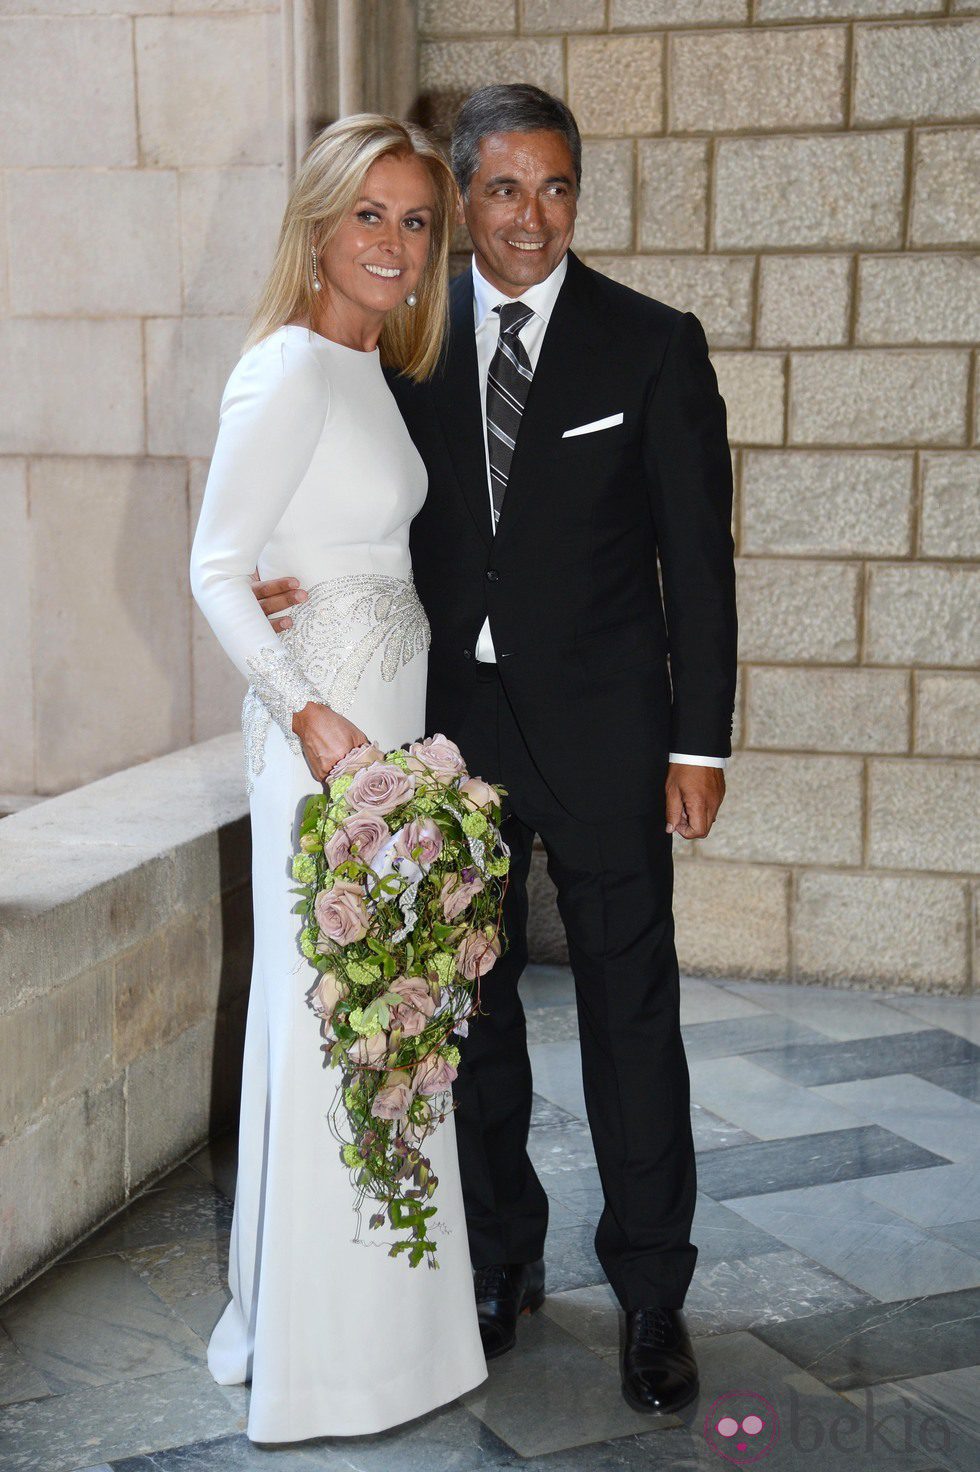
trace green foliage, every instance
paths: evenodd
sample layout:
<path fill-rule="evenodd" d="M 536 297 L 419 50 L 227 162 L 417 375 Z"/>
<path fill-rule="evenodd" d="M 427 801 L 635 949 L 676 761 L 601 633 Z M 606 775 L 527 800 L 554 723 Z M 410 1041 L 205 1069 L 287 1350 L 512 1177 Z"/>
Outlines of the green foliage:
<path fill-rule="evenodd" d="M 350 1170 L 356 1208 L 373 1201 L 370 1225 L 375 1231 L 386 1223 L 402 1237 L 389 1248 L 393 1256 L 407 1254 L 410 1266 L 437 1266 L 436 1245 L 428 1233 L 438 1181 L 421 1149 L 452 1103 L 440 1095 L 435 1103 L 415 1091 L 416 1070 L 443 1062 L 453 1071 L 461 1059 L 452 1037 L 455 1027 L 476 1009 L 476 985 L 458 975 L 455 955 L 464 938 L 474 930 L 497 934 L 508 863 L 499 838 L 499 805 L 484 812 L 470 812 L 458 790 L 465 776 L 447 781 L 415 768 L 404 751 L 389 752 L 384 762 L 413 775 L 415 789 L 411 800 L 383 818 L 392 835 L 410 820 L 433 818 L 443 838 L 442 850 L 416 886 L 397 872 L 398 861 L 374 857 L 373 866 L 354 856 L 331 870 L 323 847 L 351 814 L 346 797 L 354 777 L 343 776 L 306 802 L 292 874 L 300 885 L 297 911 L 305 918 L 298 945 L 317 976 L 329 970 L 337 979 L 340 999 L 329 1019 L 320 1020 L 324 1063 L 340 1074 L 330 1118 L 345 1166 Z M 328 895 L 337 881 L 360 887 L 367 934 L 339 947 L 322 936 L 314 907 L 319 896 Z M 444 882 L 476 869 L 484 886 L 454 923 L 445 921 L 440 898 Z M 410 1094 L 403 1114 L 396 1121 L 373 1113 L 381 1092 L 406 1085 Z M 422 1025 L 400 988 L 409 977 L 427 982 Z M 474 859 L 469 839 L 482 839 L 481 861 Z M 417 1028 L 404 1025 L 405 1011 L 392 1015 L 395 1008 L 408 1008 Z M 416 980 L 408 996 L 421 997 Z M 316 981 L 306 996 L 312 1007 Z"/>

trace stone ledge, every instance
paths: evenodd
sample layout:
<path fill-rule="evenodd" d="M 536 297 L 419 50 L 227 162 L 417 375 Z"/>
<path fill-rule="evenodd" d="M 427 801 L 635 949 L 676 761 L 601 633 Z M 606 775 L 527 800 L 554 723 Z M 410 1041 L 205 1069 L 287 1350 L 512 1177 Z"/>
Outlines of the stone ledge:
<path fill-rule="evenodd" d="M 124 1204 L 136 1190 L 234 1118 L 239 1090 L 245 1008 L 251 962 L 250 847 L 239 735 L 233 733 L 157 759 L 16 813 L 0 822 L 0 1193 L 5 1204 L 4 1239 L 0 1246 L 0 1294 L 15 1286 Z"/>
<path fill-rule="evenodd" d="M 206 883 L 216 894 L 248 879 L 246 813 L 240 737 L 234 733 L 158 758 L 13 814 L 0 823 L 0 1014 L 55 987 L 118 950 L 129 947 L 165 923 L 172 910 L 185 908 Z"/>

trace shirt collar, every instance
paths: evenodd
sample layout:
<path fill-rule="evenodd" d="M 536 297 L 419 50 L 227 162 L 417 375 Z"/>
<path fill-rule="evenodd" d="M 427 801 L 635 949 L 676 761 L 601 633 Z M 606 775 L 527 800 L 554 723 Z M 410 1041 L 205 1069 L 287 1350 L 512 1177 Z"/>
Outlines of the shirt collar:
<path fill-rule="evenodd" d="M 532 286 L 518 298 L 508 297 L 488 282 L 478 269 L 474 255 L 472 262 L 472 273 L 474 297 L 475 324 L 478 329 L 498 305 L 516 300 L 526 304 L 547 324 L 549 320 L 567 272 L 568 257 L 566 253 L 550 275 L 542 281 Z"/>

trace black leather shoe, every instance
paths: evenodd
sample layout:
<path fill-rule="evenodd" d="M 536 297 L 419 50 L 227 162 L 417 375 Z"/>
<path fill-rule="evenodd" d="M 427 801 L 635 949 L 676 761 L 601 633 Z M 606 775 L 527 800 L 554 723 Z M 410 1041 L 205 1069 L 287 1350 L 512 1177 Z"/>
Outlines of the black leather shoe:
<path fill-rule="evenodd" d="M 545 1298 L 545 1272 L 543 1258 L 531 1263 L 493 1265 L 474 1269 L 474 1280 L 479 1328 L 486 1360 L 498 1357 L 515 1346 L 517 1318 L 522 1312 L 533 1313 L 542 1306 Z"/>
<path fill-rule="evenodd" d="M 690 1404 L 699 1394 L 698 1370 L 690 1339 L 680 1311 L 660 1308 L 647 1308 L 626 1312 L 626 1333 L 621 1364 L 623 1396 L 635 1411 L 663 1415 L 671 1414 Z"/>

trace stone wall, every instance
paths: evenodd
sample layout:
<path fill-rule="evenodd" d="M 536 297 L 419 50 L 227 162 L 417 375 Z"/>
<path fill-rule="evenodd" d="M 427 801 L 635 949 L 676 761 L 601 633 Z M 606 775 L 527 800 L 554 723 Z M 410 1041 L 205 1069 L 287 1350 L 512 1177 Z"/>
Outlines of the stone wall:
<path fill-rule="evenodd" d="M 288 78 L 279 0 L 4 0 L 0 22 L 0 404 L 0 578 L 19 625 L 17 640 L 6 641 L 0 673 L 0 791 L 53 793 L 232 727 L 241 693 L 235 673 L 191 610 L 186 574 L 189 539 L 213 442 L 220 389 L 239 352 L 247 316 L 269 262 L 281 213 L 289 142 Z"/>
<path fill-rule="evenodd" d="M 134 1192 L 236 1116 L 240 1083 L 243 1026 L 251 959 L 250 853 L 239 738 L 232 734 L 153 761 L 12 815 L 0 823 L 0 1153 L 0 1296 L 124 1203 Z"/>
<path fill-rule="evenodd" d="M 677 841 L 677 913 L 682 963 L 692 971 L 959 991 L 971 987 L 972 874 L 979 869 L 980 749 L 980 506 L 975 343 L 980 325 L 980 267 L 970 251 L 980 233 L 980 4 L 957 0 L 421 0 L 421 92 L 426 117 L 443 129 L 464 91 L 489 80 L 531 80 L 567 98 L 587 138 L 578 248 L 602 271 L 702 318 L 728 408 L 737 482 L 735 529 L 740 578 L 741 680 L 728 798 L 715 834 L 693 850 Z M 539 953 L 560 957 L 564 948 L 540 870 L 536 904 Z"/>

